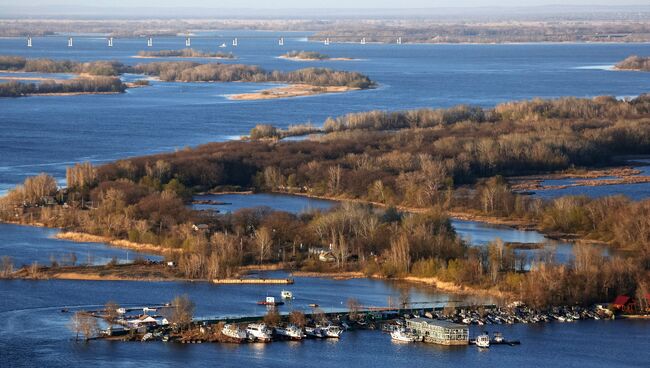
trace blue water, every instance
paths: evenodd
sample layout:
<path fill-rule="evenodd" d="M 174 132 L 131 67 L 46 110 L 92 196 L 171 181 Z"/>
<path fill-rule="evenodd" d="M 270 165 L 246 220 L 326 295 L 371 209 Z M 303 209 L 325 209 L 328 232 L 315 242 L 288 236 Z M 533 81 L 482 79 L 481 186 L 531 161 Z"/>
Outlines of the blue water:
<path fill-rule="evenodd" d="M 573 243 L 551 240 L 538 231 L 516 229 L 511 227 L 491 225 L 475 221 L 455 220 L 450 221 L 458 235 L 469 244 L 473 246 L 485 246 L 499 239 L 507 243 L 542 243 L 546 244 L 543 248 L 537 249 L 516 250 L 528 255 L 532 262 L 543 250 L 552 252 L 558 262 L 567 263 L 573 259 Z M 193 197 L 198 200 L 211 200 L 225 203 L 218 205 L 195 204 L 192 208 L 204 210 L 217 210 L 222 213 L 233 212 L 244 208 L 267 207 L 274 210 L 295 213 L 299 213 L 311 210 L 325 210 L 334 207 L 338 202 L 291 195 L 277 194 L 219 194 L 215 195 L 202 195 Z"/>
<path fill-rule="evenodd" d="M 263 85 L 239 83 L 153 83 L 152 87 L 133 89 L 122 95 L 48 96 L 0 100 L 0 193 L 38 172 L 48 172 L 63 182 L 65 166 L 82 161 L 104 162 L 130 156 L 174 150 L 207 142 L 238 138 L 259 122 L 283 126 L 310 121 L 320 125 L 326 117 L 372 109 L 394 110 L 423 107 L 443 107 L 464 103 L 489 106 L 505 101 L 538 97 L 614 95 L 633 96 L 648 91 L 650 74 L 608 71 L 606 67 L 632 54 L 650 54 L 650 44 L 434 45 L 322 44 L 303 42 L 305 34 L 284 34 L 286 47 L 277 47 L 278 32 L 224 32 L 209 39 L 193 38 L 193 48 L 217 51 L 216 46 L 238 35 L 241 46 L 233 50 L 239 59 L 227 62 L 257 64 L 269 69 L 291 70 L 312 65 L 364 72 L 380 84 L 374 90 L 291 99 L 263 101 L 229 101 L 226 95 L 262 89 Z M 179 366 L 270 367 L 288 366 L 321 367 L 471 366 L 638 367 L 648 365 L 647 342 L 650 324 L 642 321 L 586 322 L 567 324 L 499 326 L 507 337 L 523 341 L 521 347 L 494 348 L 482 353 L 473 348 L 452 349 L 420 344 L 393 344 L 387 336 L 375 331 L 347 333 L 340 341 L 313 341 L 239 346 L 210 344 L 194 345 L 95 342 L 75 345 L 66 326 L 70 315 L 58 312 L 62 308 L 94 308 L 111 299 L 125 305 L 164 302 L 186 292 L 197 304 L 197 316 L 234 315 L 263 312 L 254 302 L 263 296 L 279 294 L 279 286 L 219 286 L 202 283 L 157 282 L 30 281 L 0 281 L 0 367 L 44 366 L 153 367 Z M 83 60 L 114 59 L 129 63 L 153 61 L 130 57 L 145 48 L 145 39 L 115 39 L 115 46 L 107 49 L 105 38 L 75 38 L 74 48 L 66 48 L 66 37 L 34 38 L 34 48 L 26 49 L 24 38 L 0 38 L 0 54 Z M 299 309 L 314 301 L 328 308 L 340 308 L 350 296 L 368 305 L 386 305 L 389 296 L 395 301 L 402 290 L 397 284 L 371 280 L 339 281 L 303 278 L 290 288 L 296 296 L 295 307 Z M 90 248 L 96 260 L 111 257 L 126 258 L 123 251 L 95 244 L 78 244 L 50 239 L 55 231 L 6 225 L 0 228 L 0 253 L 10 254 L 26 263 L 36 260 L 48 262 L 52 252 L 79 252 L 79 262 Z M 457 232 L 479 246 L 497 237 L 507 241 L 536 242 L 544 239 L 540 234 L 509 229 L 495 229 L 481 224 L 454 222 Z M 288 50 L 310 50 L 362 60 L 341 62 L 298 62 L 276 59 Z M 424 286 L 408 288 L 413 301 L 449 300 L 449 296 Z M 155 38 L 155 49 L 182 49 L 183 38 Z M 304 206 L 273 197 L 272 203 L 294 213 L 304 210 Z M 141 76 L 124 76 L 131 81 Z"/>
<path fill-rule="evenodd" d="M 291 212 L 297 214 L 314 210 L 326 210 L 337 204 L 337 202 L 327 200 L 296 196 L 277 194 L 267 194 L 262 193 L 253 195 L 231 194 L 205 195 L 198 195 L 193 198 L 196 200 L 209 200 L 224 203 L 216 205 L 195 204 L 191 207 L 198 210 L 216 210 L 222 213 L 234 212 L 244 208 L 267 207 L 277 211 Z"/>
<path fill-rule="evenodd" d="M 433 367 L 466 366 L 472 367 L 485 366 L 521 367 L 531 365 L 561 367 L 589 366 L 594 367 L 643 367 L 647 359 L 645 345 L 650 329 L 650 324 L 644 321 L 585 321 L 561 324 L 485 326 L 488 331 L 501 331 L 507 338 L 522 340 L 522 345 L 515 347 L 496 346 L 484 352 L 472 347 L 452 348 L 421 344 L 403 344 L 392 342 L 389 336 L 378 331 L 345 332 L 340 341 L 311 340 L 299 342 L 239 345 L 217 344 L 185 345 L 155 342 L 146 344 L 101 341 L 74 343 L 66 326 L 71 314 L 59 312 L 64 307 L 72 310 L 98 308 L 111 298 L 123 306 L 138 306 L 168 301 L 178 294 L 187 293 L 197 306 L 195 315 L 207 317 L 265 312 L 254 304 L 259 297 L 280 292 L 263 286 L 217 286 L 204 283 L 162 283 L 71 281 L 51 280 L 47 281 L 0 281 L 0 365 L 10 367 L 64 367 L 92 365 L 96 367 L 166 367 L 180 365 L 192 367 L 218 366 L 223 367 L 284 367 L 288 366 L 321 367 L 327 366 L 384 368 L 406 366 Z M 409 292 L 412 301 L 448 300 L 446 295 L 422 288 L 370 280 L 353 280 L 337 281 L 324 279 L 298 278 L 290 289 L 296 296 L 297 309 L 307 311 L 301 299 L 335 305 L 342 310 L 339 303 L 352 296 L 365 305 L 387 305 L 388 296 L 398 301 L 400 293 Z M 460 303 L 471 303 L 471 300 L 454 297 Z M 479 330 L 473 326 L 469 333 L 478 334 Z"/>
<path fill-rule="evenodd" d="M 597 66 L 611 65 L 631 54 L 650 54 L 650 44 L 543 44 L 493 45 L 426 45 L 336 44 L 328 46 L 303 41 L 305 34 L 285 34 L 285 47 L 277 46 L 278 33 L 260 32 L 222 32 L 220 37 L 192 39 L 192 47 L 205 50 L 233 51 L 239 59 L 222 62 L 256 64 L 269 69 L 291 70 L 311 66 L 323 66 L 363 72 L 379 83 L 379 88 L 366 91 L 267 101 L 229 101 L 226 95 L 260 89 L 260 85 L 233 83 L 214 83 L 192 84 L 154 82 L 152 87 L 135 89 L 119 95 L 47 96 L 0 100 L 0 193 L 31 175 L 44 171 L 63 179 L 65 166 L 81 161 L 103 162 L 129 156 L 172 150 L 211 141 L 231 139 L 246 134 L 257 123 L 271 123 L 282 127 L 309 121 L 319 125 L 329 116 L 372 109 L 394 110 L 423 107 L 442 107 L 465 103 L 489 106 L 505 101 L 538 97 L 614 95 L 629 96 L 646 92 L 650 81 L 650 73 L 614 72 Z M 72 48 L 66 47 L 66 37 L 34 38 L 34 47 L 27 49 L 23 38 L 0 38 L 0 54 L 73 59 L 85 61 L 103 59 L 134 63 L 153 61 L 131 57 L 145 48 L 145 39 L 116 39 L 114 48 L 106 48 L 106 40 L 99 37 L 77 37 Z M 276 58 L 289 50 L 310 50 L 361 60 L 351 61 L 297 62 Z M 153 49 L 178 49 L 184 47 L 182 37 L 155 38 Z M 237 34 L 241 45 L 235 49 L 217 49 L 217 45 L 231 40 Z"/>
<path fill-rule="evenodd" d="M 535 195 L 541 198 L 550 200 L 558 197 L 572 195 L 584 195 L 595 198 L 614 195 L 624 195 L 633 200 L 642 200 L 650 198 L 650 184 L 646 183 L 639 183 L 635 184 L 618 184 L 598 186 L 575 186 L 559 189 L 536 190 Z M 545 180 L 540 183 L 544 186 L 557 185 L 570 185 L 576 183 L 583 179 L 575 179 L 570 178 L 566 179 L 561 179 Z M 644 176 L 650 176 L 650 166 L 644 165 L 642 166 L 635 166 L 633 167 L 641 172 L 637 175 Z M 633 161 L 643 164 L 650 162 L 650 160 L 644 159 L 638 159 Z M 616 177 L 605 176 L 597 179 L 601 180 L 610 179 L 615 179 Z"/>
<path fill-rule="evenodd" d="M 20 267 L 37 262 L 41 265 L 50 265 L 52 257 L 61 265 L 71 265 L 71 254 L 76 255 L 76 264 L 88 264 L 99 265 L 106 264 L 114 258 L 120 263 L 132 262 L 137 258 L 147 259 L 157 261 L 163 257 L 108 246 L 100 243 L 79 243 L 53 238 L 60 230 L 0 223 L 0 256 L 8 256 L 12 258 L 15 267 Z"/>

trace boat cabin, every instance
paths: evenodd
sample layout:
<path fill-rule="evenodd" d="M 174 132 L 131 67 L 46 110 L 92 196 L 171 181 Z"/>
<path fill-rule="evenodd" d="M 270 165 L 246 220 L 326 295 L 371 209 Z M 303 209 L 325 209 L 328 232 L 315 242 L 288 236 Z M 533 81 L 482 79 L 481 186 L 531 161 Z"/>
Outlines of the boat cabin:
<path fill-rule="evenodd" d="M 406 320 L 407 328 L 411 330 L 414 334 L 422 338 L 424 342 L 446 345 L 465 345 L 469 344 L 469 330 L 468 326 L 454 323 L 448 321 L 429 319 L 431 318 L 413 318 Z"/>

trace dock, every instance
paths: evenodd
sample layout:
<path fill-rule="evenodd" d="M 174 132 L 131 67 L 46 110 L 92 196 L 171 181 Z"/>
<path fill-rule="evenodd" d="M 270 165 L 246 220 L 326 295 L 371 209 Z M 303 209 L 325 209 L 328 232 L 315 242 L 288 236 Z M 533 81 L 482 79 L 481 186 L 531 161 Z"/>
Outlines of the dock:
<path fill-rule="evenodd" d="M 216 284 L 282 284 L 287 285 L 294 284 L 294 279 L 290 278 L 276 279 L 266 279 L 252 278 L 250 279 L 213 279 L 212 282 Z"/>

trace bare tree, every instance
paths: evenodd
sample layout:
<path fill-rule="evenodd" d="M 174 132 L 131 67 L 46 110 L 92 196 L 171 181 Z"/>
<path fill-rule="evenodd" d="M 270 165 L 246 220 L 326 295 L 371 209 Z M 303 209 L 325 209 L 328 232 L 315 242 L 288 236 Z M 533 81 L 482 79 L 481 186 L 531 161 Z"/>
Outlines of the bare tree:
<path fill-rule="evenodd" d="M 271 327 L 276 326 L 281 322 L 281 317 L 278 311 L 274 308 L 269 310 L 268 311 L 266 315 L 265 315 L 263 319 L 265 324 L 266 324 Z"/>
<path fill-rule="evenodd" d="M 180 296 L 176 296 L 171 303 L 171 307 L 167 309 L 166 313 L 170 323 L 174 324 L 182 329 L 192 323 L 195 308 L 195 304 L 190 300 L 188 295 L 182 295 Z"/>
<path fill-rule="evenodd" d="M 78 342 L 80 334 L 84 336 L 84 340 L 87 341 L 95 336 L 99 333 L 99 327 L 96 319 L 92 316 L 80 311 L 74 313 L 67 327 L 77 336 L 75 338 Z"/>
<path fill-rule="evenodd" d="M 349 315 L 351 320 L 356 320 L 358 317 L 359 312 L 361 308 L 361 305 L 358 299 L 354 298 L 349 298 L 347 301 L 348 311 L 349 309 Z"/>
<path fill-rule="evenodd" d="M 272 236 L 272 231 L 267 227 L 261 227 L 260 229 L 255 231 L 254 235 L 255 241 L 258 247 L 260 265 L 268 258 L 273 241 Z"/>
<path fill-rule="evenodd" d="M 8 256 L 3 256 L 0 261 L 0 277 L 7 278 L 5 277 L 9 277 L 13 274 L 14 270 L 14 267 L 12 258 Z"/>
<path fill-rule="evenodd" d="M 120 315 L 117 310 L 121 307 L 115 302 L 113 301 L 108 301 L 105 305 L 105 317 L 106 321 L 110 324 L 115 324 L 118 319 Z"/>
<path fill-rule="evenodd" d="M 294 325 L 301 328 L 305 326 L 306 324 L 306 318 L 304 314 L 304 313 L 295 310 L 290 313 L 289 318 L 289 322 Z"/>

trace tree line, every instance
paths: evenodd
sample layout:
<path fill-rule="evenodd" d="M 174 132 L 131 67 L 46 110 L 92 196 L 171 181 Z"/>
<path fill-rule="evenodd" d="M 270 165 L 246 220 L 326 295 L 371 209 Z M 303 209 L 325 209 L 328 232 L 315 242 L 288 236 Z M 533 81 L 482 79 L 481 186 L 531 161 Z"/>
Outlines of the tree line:
<path fill-rule="evenodd" d="M 374 87 L 374 82 L 368 77 L 358 72 L 339 71 L 326 68 L 308 68 L 285 72 L 276 70 L 268 71 L 256 66 L 240 64 L 228 64 L 214 63 L 202 64 L 188 61 L 176 62 L 160 62 L 144 63 L 131 66 L 115 61 L 109 61 L 79 62 L 67 60 L 37 59 L 27 59 L 23 57 L 9 56 L 0 56 L 0 70 L 49 73 L 81 73 L 102 76 L 116 76 L 125 73 L 145 74 L 158 77 L 164 81 L 193 82 L 269 82 L 298 83 L 319 86 L 345 86 L 364 89 Z"/>
<path fill-rule="evenodd" d="M 138 56 L 145 57 L 176 57 L 199 58 L 213 58 L 234 59 L 235 57 L 233 53 L 213 52 L 208 52 L 189 48 L 177 50 L 163 50 L 147 51 L 143 50 L 138 52 Z"/>
<path fill-rule="evenodd" d="M 535 305 L 547 302 L 586 302 L 608 298 L 615 293 L 631 293 L 646 281 L 650 267 L 650 200 L 635 202 L 619 197 L 600 198 L 566 197 L 548 201 L 513 193 L 503 176 L 548 172 L 578 166 L 615 164 L 615 156 L 648 152 L 650 145 L 649 96 L 619 101 L 612 98 L 540 100 L 503 104 L 488 110 L 464 107 L 441 110 L 367 114 L 378 124 L 363 128 L 335 130 L 316 140 L 287 142 L 258 140 L 213 143 L 172 153 L 131 158 L 99 166 L 79 163 L 67 171 L 67 188 L 60 190 L 53 178 L 43 175 L 28 180 L 0 200 L 0 216 L 7 221 L 35 222 L 100 235 L 183 250 L 175 256 L 181 273 L 187 277 L 202 278 L 234 274 L 241 265 L 292 260 L 305 270 L 351 269 L 389 276 L 417 275 L 517 293 Z M 604 241 L 632 252 L 634 257 L 603 257 L 577 245 L 576 263 L 569 265 L 556 264 L 549 255 L 537 260 L 531 272 L 521 272 L 525 262 L 515 250 L 497 243 L 482 250 L 467 246 L 452 229 L 445 211 L 458 209 L 489 216 L 531 220 L 547 231 L 572 234 Z M 267 191 L 285 191 L 372 202 L 389 207 L 383 214 L 364 206 L 347 205 L 328 211 L 296 215 L 261 209 L 244 210 L 220 216 L 187 208 L 192 192 L 239 188 Z M 321 248 L 334 254 L 334 266 L 319 261 L 307 248 Z M 401 213 L 390 206 L 418 207 L 422 214 Z M 408 118 L 410 126 L 392 130 L 396 122 Z M 198 223 L 208 224 L 208 232 L 196 231 L 191 225 Z"/>
<path fill-rule="evenodd" d="M 36 94 L 78 93 L 121 93 L 125 91 L 127 87 L 119 78 L 109 77 L 94 77 L 92 78 L 77 78 L 63 81 L 47 80 L 37 83 L 25 83 L 17 81 L 12 81 L 4 83 L 0 83 L 0 97 L 18 97 Z"/>

